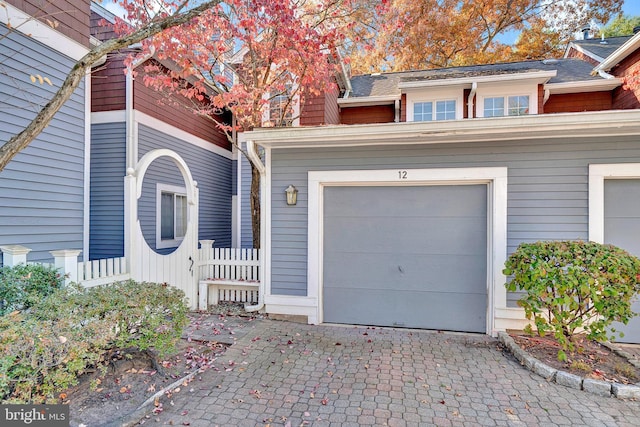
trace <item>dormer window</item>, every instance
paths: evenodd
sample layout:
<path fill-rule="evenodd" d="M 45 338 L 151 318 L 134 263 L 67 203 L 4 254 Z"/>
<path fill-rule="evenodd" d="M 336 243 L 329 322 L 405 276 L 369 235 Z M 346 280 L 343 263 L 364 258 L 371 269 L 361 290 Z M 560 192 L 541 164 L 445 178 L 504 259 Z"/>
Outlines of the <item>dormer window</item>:
<path fill-rule="evenodd" d="M 529 97 L 527 94 L 522 96 L 492 97 L 484 98 L 484 117 L 499 117 L 507 115 L 510 116 L 517 116 L 529 114 Z"/>
<path fill-rule="evenodd" d="M 452 120 L 456 119 L 456 99 L 451 100 L 445 100 L 425 102 L 415 102 L 413 106 L 413 121 L 429 121 Z"/>

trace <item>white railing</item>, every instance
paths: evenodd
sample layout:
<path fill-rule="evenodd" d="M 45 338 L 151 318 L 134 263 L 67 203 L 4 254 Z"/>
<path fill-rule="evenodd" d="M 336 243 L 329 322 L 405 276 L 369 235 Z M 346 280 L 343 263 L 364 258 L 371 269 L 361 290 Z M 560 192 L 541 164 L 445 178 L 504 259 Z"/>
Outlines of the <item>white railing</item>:
<path fill-rule="evenodd" d="M 220 301 L 228 301 L 253 303 L 258 302 L 258 296 L 260 279 L 259 249 L 222 248 L 212 248 L 214 241 L 202 239 L 198 265 L 199 291 L 199 309 L 204 310 L 211 304 L 216 304 Z"/>
<path fill-rule="evenodd" d="M 3 257 L 3 266 L 14 266 L 20 264 L 38 264 L 58 269 L 65 278 L 65 285 L 73 282 L 81 284 L 87 287 L 92 287 L 129 279 L 130 275 L 127 269 L 126 259 L 122 257 L 81 262 L 76 261 L 81 250 L 69 250 L 51 251 L 54 261 L 53 263 L 31 262 L 27 261 L 27 254 L 32 250 L 22 246 L 15 245 L 0 247 Z"/>
<path fill-rule="evenodd" d="M 124 257 L 112 258 L 82 262 L 78 262 L 77 267 L 77 274 L 78 282 L 87 287 L 99 286 L 106 284 L 130 279 L 130 275 L 127 271 L 127 263 Z"/>

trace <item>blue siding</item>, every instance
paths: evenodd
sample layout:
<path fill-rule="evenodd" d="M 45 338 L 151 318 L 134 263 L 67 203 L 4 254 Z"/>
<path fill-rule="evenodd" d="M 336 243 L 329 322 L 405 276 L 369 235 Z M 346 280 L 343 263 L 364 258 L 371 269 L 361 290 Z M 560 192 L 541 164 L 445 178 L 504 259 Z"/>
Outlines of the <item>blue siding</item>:
<path fill-rule="evenodd" d="M 618 137 L 606 141 L 586 138 L 581 140 L 551 139 L 540 141 L 510 141 L 419 146 L 415 145 L 384 147 L 291 149 L 272 150 L 272 293 L 286 295 L 305 295 L 307 290 L 307 172 L 312 170 L 388 169 L 486 167 L 508 167 L 508 252 L 512 253 L 521 242 L 558 239 L 588 239 L 588 164 L 593 163 L 611 163 L 640 162 L 640 139 L 632 137 Z M 283 189 L 293 183 L 299 190 L 297 207 L 286 206 Z M 510 294 L 509 305 L 514 307 L 516 298 Z"/>
<path fill-rule="evenodd" d="M 232 160 L 146 126 L 140 125 L 138 133 L 140 158 L 150 150 L 157 148 L 167 148 L 176 152 L 186 161 L 199 188 L 199 239 L 214 239 L 216 247 L 231 247 L 232 175 Z M 138 205 L 140 222 L 146 240 L 151 247 L 155 249 L 156 184 L 161 183 L 185 187 L 181 174 L 174 163 L 169 158 L 160 158 L 149 167 L 143 185 L 143 193 Z M 160 253 L 170 253 L 172 249 L 157 251 Z"/>
<path fill-rule="evenodd" d="M 126 129 L 124 121 L 119 123 L 99 124 L 92 125 L 91 138 L 91 150 L 90 233 L 90 259 L 96 259 L 124 256 L 124 182 L 126 158 Z"/>
<path fill-rule="evenodd" d="M 52 261 L 49 251 L 63 249 L 83 249 L 85 103 L 83 82 L 70 99 L 60 110 L 46 129 L 25 149 L 16 156 L 0 174 L 0 186 L 2 193 L 0 200 L 0 245 L 19 244 L 33 249 L 27 258 L 31 261 Z M 74 63 L 71 59 L 16 31 L 9 32 L 5 26 L 0 24 L 0 31 L 4 36 L 0 41 L 0 104 L 0 144 L 5 143 L 9 138 L 22 130 L 35 116 L 42 106 L 48 102 L 65 78 Z M 49 78 L 54 86 L 30 82 L 30 74 L 39 74 Z"/>
<path fill-rule="evenodd" d="M 253 238 L 251 212 L 250 201 L 251 179 L 251 164 L 245 156 L 240 154 L 239 157 L 241 164 L 241 196 L 240 200 L 241 206 L 241 226 L 240 231 L 241 233 L 240 244 L 242 248 L 253 248 Z"/>

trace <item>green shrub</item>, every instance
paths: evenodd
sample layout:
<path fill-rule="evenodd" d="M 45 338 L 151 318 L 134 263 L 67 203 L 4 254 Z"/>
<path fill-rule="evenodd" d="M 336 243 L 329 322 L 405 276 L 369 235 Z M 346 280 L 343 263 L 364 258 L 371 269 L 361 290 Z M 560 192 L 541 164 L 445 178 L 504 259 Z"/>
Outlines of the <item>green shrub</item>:
<path fill-rule="evenodd" d="M 524 308 L 527 319 L 533 320 L 541 336 L 551 331 L 562 347 L 557 357 L 562 360 L 566 359 L 566 350 L 574 350 L 573 336 L 582 329 L 590 340 L 603 341 L 615 338 L 615 330 L 609 328 L 612 322 L 617 321 L 626 324 L 635 315 L 631 309 L 632 299 L 640 289 L 640 260 L 621 249 L 614 246 L 582 241 L 547 241 L 520 245 L 505 263 L 504 275 L 514 277 L 505 285 L 509 291 L 523 290 L 527 293 L 517 303 Z"/>
<path fill-rule="evenodd" d="M 63 285 L 63 278 L 55 269 L 38 265 L 19 265 L 17 266 L 0 268 L 0 316 L 14 311 L 27 309 L 37 303 L 45 297 Z"/>
<path fill-rule="evenodd" d="M 106 355 L 117 349 L 135 348 L 141 350 L 149 349 L 163 353 L 171 351 L 187 322 L 187 307 L 182 290 L 164 285 L 129 281 L 105 286 L 86 289 L 75 284 L 58 290 L 34 306 L 29 312 L 15 313 L 0 317 L 0 400 L 17 403 L 55 402 L 60 392 L 77 383 L 77 377 L 89 367 L 95 367 L 103 362 Z"/>

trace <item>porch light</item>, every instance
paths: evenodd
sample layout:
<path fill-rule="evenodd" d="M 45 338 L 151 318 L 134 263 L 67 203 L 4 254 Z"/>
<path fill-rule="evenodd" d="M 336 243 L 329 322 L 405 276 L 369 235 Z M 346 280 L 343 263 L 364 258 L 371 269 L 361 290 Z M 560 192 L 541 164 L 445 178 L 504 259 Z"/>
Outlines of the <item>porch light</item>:
<path fill-rule="evenodd" d="M 288 205 L 292 206 L 297 204 L 297 197 L 298 191 L 296 187 L 292 185 L 290 185 L 285 189 L 287 204 Z"/>

